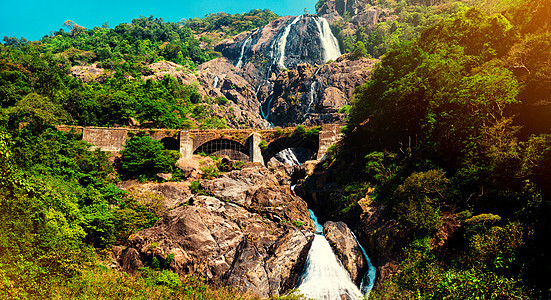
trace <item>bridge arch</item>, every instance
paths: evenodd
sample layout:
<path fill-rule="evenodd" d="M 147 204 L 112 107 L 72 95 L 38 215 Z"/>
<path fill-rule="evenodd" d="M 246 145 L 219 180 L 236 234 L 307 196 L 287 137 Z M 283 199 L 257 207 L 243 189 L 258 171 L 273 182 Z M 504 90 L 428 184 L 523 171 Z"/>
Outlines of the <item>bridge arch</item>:
<path fill-rule="evenodd" d="M 162 144 L 163 144 L 165 149 L 170 150 L 178 150 L 179 152 L 180 146 L 180 142 L 178 138 L 174 137 L 166 136 L 168 137 L 165 137 L 160 140 Z"/>
<path fill-rule="evenodd" d="M 192 153 L 195 154 L 203 153 L 207 155 L 220 156 L 228 156 L 230 159 L 244 161 L 249 161 L 249 155 L 250 157 L 249 149 L 239 142 L 231 139 L 218 138 L 216 139 L 208 140 L 196 148 Z"/>
<path fill-rule="evenodd" d="M 266 148 L 262 150 L 262 156 L 265 166 L 269 160 L 282 150 L 293 148 L 305 148 L 310 150 L 314 153 L 318 153 L 319 143 L 319 136 L 311 136 L 296 135 L 292 136 L 288 136 L 279 138 L 270 142 Z"/>

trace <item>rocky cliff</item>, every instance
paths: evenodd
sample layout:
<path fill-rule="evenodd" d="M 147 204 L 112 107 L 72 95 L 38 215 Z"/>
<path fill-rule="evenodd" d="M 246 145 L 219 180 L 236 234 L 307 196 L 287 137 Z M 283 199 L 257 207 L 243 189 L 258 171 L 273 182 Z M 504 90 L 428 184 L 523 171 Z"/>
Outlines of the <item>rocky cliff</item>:
<path fill-rule="evenodd" d="M 254 167 L 227 173 L 219 178 L 201 182 L 204 193 L 212 196 L 193 194 L 185 186 L 173 187 L 181 195 L 166 213 L 154 226 L 131 235 L 126 248 L 121 254 L 119 259 L 122 269 L 131 272 L 139 267 L 151 265 L 154 260 L 179 273 L 200 276 L 211 282 L 227 284 L 246 291 L 250 291 L 262 297 L 281 294 L 294 287 L 303 267 L 305 258 L 313 235 L 313 225 L 309 217 L 306 203 L 292 192 L 284 180 L 264 168 Z M 167 189 L 164 184 L 150 185 L 149 190 L 163 191 Z"/>
<path fill-rule="evenodd" d="M 366 82 L 376 61 L 367 59 L 355 61 L 350 61 L 347 56 L 341 57 L 340 51 L 326 19 L 315 16 L 304 15 L 296 17 L 284 17 L 270 23 L 264 27 L 249 33 L 243 33 L 218 45 L 217 50 L 221 52 L 241 70 L 240 75 L 248 81 L 255 88 L 257 100 L 261 103 L 260 114 L 274 126 L 288 126 L 301 124 L 312 125 L 343 122 L 345 116 L 338 113 L 339 109 L 348 104 L 353 91 L 357 86 Z"/>
<path fill-rule="evenodd" d="M 373 59 L 349 60 L 346 55 L 338 59 L 319 66 L 314 66 L 306 64 L 300 64 L 296 68 L 281 72 L 274 81 L 274 87 L 272 93 L 268 95 L 261 94 L 261 96 L 271 99 L 263 107 L 264 111 L 269 111 L 267 115 L 270 122 L 277 126 L 305 124 L 303 125 L 318 125 L 330 123 L 343 123 L 346 117 L 345 113 L 339 111 L 344 105 L 349 105 L 354 89 L 363 84 L 369 79 L 374 66 L 377 61 Z"/>
<path fill-rule="evenodd" d="M 373 1 L 367 0 L 323 0 L 319 2 L 317 14 L 325 18 L 332 24 L 338 21 L 343 21 L 352 24 L 356 28 L 358 27 L 371 28 L 380 22 L 384 21 L 390 17 L 392 11 L 389 9 L 385 9 L 372 5 Z"/>
<path fill-rule="evenodd" d="M 273 126 L 314 125 L 344 122 L 345 115 L 339 113 L 339 109 L 348 104 L 354 88 L 368 81 L 376 60 L 365 59 L 352 61 L 346 56 L 342 56 L 337 42 L 326 19 L 318 16 L 302 15 L 295 17 L 288 16 L 280 18 L 252 32 L 245 32 L 219 43 L 215 48 L 225 56 L 200 65 L 193 71 L 169 61 L 162 61 L 148 65 L 150 72 L 140 79 L 145 80 L 159 80 L 168 74 L 186 85 L 195 85 L 203 96 L 215 99 L 223 97 L 230 101 L 212 101 L 208 103 L 215 117 L 224 118 L 231 128 L 265 128 Z M 84 81 L 100 81 L 111 74 L 92 65 L 72 68 L 72 75 Z"/>

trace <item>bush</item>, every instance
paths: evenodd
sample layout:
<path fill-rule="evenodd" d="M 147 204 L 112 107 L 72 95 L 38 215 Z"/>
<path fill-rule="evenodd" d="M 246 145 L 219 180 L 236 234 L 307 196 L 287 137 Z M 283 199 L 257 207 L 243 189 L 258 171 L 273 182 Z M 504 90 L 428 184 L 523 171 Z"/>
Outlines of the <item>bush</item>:
<path fill-rule="evenodd" d="M 176 151 L 170 150 L 165 150 L 161 142 L 153 139 L 149 136 L 136 136 L 127 141 L 125 148 L 122 152 L 121 165 L 120 172 L 128 178 L 137 177 L 141 182 L 150 179 L 155 179 L 157 173 L 169 173 L 173 171 L 175 167 L 174 166 L 180 154 Z"/>
<path fill-rule="evenodd" d="M 394 194 L 393 199 L 396 203 L 393 211 L 397 214 L 396 218 L 406 226 L 423 235 L 434 232 L 440 228 L 442 223 L 439 206 L 441 201 L 445 200 L 445 196 L 449 182 L 442 170 L 428 170 L 430 171 L 414 173 L 404 180 L 404 181 L 397 189 Z"/>

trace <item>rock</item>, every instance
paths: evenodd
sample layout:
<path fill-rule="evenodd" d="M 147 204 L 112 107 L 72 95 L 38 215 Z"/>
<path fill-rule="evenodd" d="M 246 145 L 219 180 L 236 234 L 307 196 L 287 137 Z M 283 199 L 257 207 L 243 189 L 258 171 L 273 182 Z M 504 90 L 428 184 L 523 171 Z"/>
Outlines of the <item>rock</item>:
<path fill-rule="evenodd" d="M 273 94 L 269 95 L 271 99 L 271 108 L 268 120 L 277 126 L 291 126 L 301 124 L 312 126 L 330 123 L 344 123 L 345 115 L 337 113 L 344 105 L 348 105 L 355 89 L 369 80 L 373 69 L 378 60 L 372 59 L 349 60 L 341 56 L 337 61 L 320 66 L 300 65 L 295 69 L 284 71 L 279 74 L 274 83 Z"/>
<path fill-rule="evenodd" d="M 278 291 L 287 291 L 294 288 L 302 272 L 311 243 L 313 239 L 313 232 L 309 231 L 300 231 L 290 227 L 287 232 L 270 247 L 268 251 L 270 256 L 266 262 L 266 268 L 268 276 L 270 279 L 270 291 L 274 294 Z"/>
<path fill-rule="evenodd" d="M 141 183 L 136 180 L 129 180 L 118 183 L 117 187 L 126 191 L 130 197 L 139 203 L 147 207 L 154 213 L 161 215 L 167 211 L 187 202 L 191 196 L 191 194 L 188 187 L 190 183 L 180 182 L 171 182 L 157 183 L 153 182 Z"/>
<path fill-rule="evenodd" d="M 340 260 L 346 270 L 350 273 L 352 281 L 356 283 L 359 286 L 365 273 L 368 268 L 367 262 L 356 240 L 347 225 L 343 222 L 333 222 L 329 221 L 324 224 L 324 236 L 329 242 L 335 254 Z"/>
<path fill-rule="evenodd" d="M 200 94 L 207 97 L 216 98 L 223 97 L 231 101 L 215 101 L 209 104 L 205 103 L 210 109 L 214 117 L 226 120 L 227 124 L 233 128 L 263 128 L 268 127 L 268 123 L 260 116 L 259 111 L 260 103 L 257 98 L 252 85 L 242 76 L 245 76 L 241 69 L 235 67 L 225 58 L 219 58 L 207 62 L 199 66 L 195 74 L 190 72 L 187 68 L 169 61 L 161 61 L 147 66 L 152 70 L 152 75 L 144 76 L 142 80 L 161 80 L 166 75 L 176 78 L 184 84 L 196 86 Z M 252 76 L 247 75 L 248 79 Z"/>
<path fill-rule="evenodd" d="M 139 252 L 135 249 L 134 248 L 130 248 L 125 250 L 122 254 L 119 259 L 123 271 L 125 271 L 131 273 L 144 266 L 141 259 Z"/>
<path fill-rule="evenodd" d="M 264 168 L 256 167 L 232 171 L 217 179 L 202 181 L 202 185 L 216 197 L 193 195 L 184 205 L 178 206 L 167 212 L 153 227 L 138 232 L 130 236 L 127 247 L 118 258 L 124 270 L 131 272 L 140 266 L 148 266 L 155 257 L 162 264 L 170 254 L 174 256 L 168 267 L 181 274 L 188 274 L 202 277 L 211 282 L 231 285 L 243 291 L 251 292 L 263 297 L 282 294 L 293 288 L 302 270 L 313 234 L 312 230 L 298 230 L 293 224 L 303 223 L 302 229 L 313 229 L 305 201 L 293 194 L 289 187 L 280 184 L 281 179 Z M 149 189 L 159 192 L 169 192 L 170 188 L 157 184 L 155 188 Z"/>
<path fill-rule="evenodd" d="M 217 179 L 204 181 L 202 183 L 203 187 L 212 192 L 214 196 L 224 201 L 228 201 L 239 205 L 249 210 L 257 212 L 263 216 L 275 222 L 281 222 L 285 220 L 292 222 L 294 221 L 303 223 L 305 229 L 313 229 L 313 224 L 309 216 L 306 202 L 292 193 L 289 186 L 280 184 L 280 178 L 278 178 L 271 172 L 264 168 L 255 169 L 251 168 L 245 168 L 242 170 L 230 172 Z"/>
<path fill-rule="evenodd" d="M 170 173 L 157 173 L 156 176 L 166 181 L 170 181 L 172 178 L 172 174 Z"/>
<path fill-rule="evenodd" d="M 77 78 L 83 82 L 97 82 L 104 83 L 105 79 L 113 76 L 114 72 L 112 71 L 108 71 L 102 68 L 97 67 L 97 64 L 93 64 L 88 66 L 75 66 L 71 67 L 70 72 L 73 77 Z"/>

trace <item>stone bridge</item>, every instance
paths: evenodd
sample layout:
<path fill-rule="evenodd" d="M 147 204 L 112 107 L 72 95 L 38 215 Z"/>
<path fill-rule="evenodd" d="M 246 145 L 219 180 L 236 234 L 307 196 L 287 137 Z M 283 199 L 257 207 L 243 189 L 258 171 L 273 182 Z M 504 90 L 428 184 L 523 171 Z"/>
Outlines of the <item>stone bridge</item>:
<path fill-rule="evenodd" d="M 291 127 L 261 130 L 253 129 L 229 129 L 195 130 L 149 129 L 114 128 L 57 126 L 59 130 L 65 131 L 74 130 L 82 133 L 83 140 L 104 151 L 117 153 L 123 150 L 127 139 L 137 135 L 148 135 L 164 144 L 166 149 L 177 150 L 181 153 L 182 158 L 188 158 L 195 154 L 203 153 L 208 155 L 221 156 L 227 155 L 232 159 L 266 164 L 272 157 L 282 150 L 290 148 L 304 148 L 309 149 L 316 154 L 316 159 L 321 159 L 326 153 L 329 146 L 340 140 L 341 136 L 340 130 L 343 126 L 339 124 L 328 124 L 323 126 L 313 127 Z"/>

